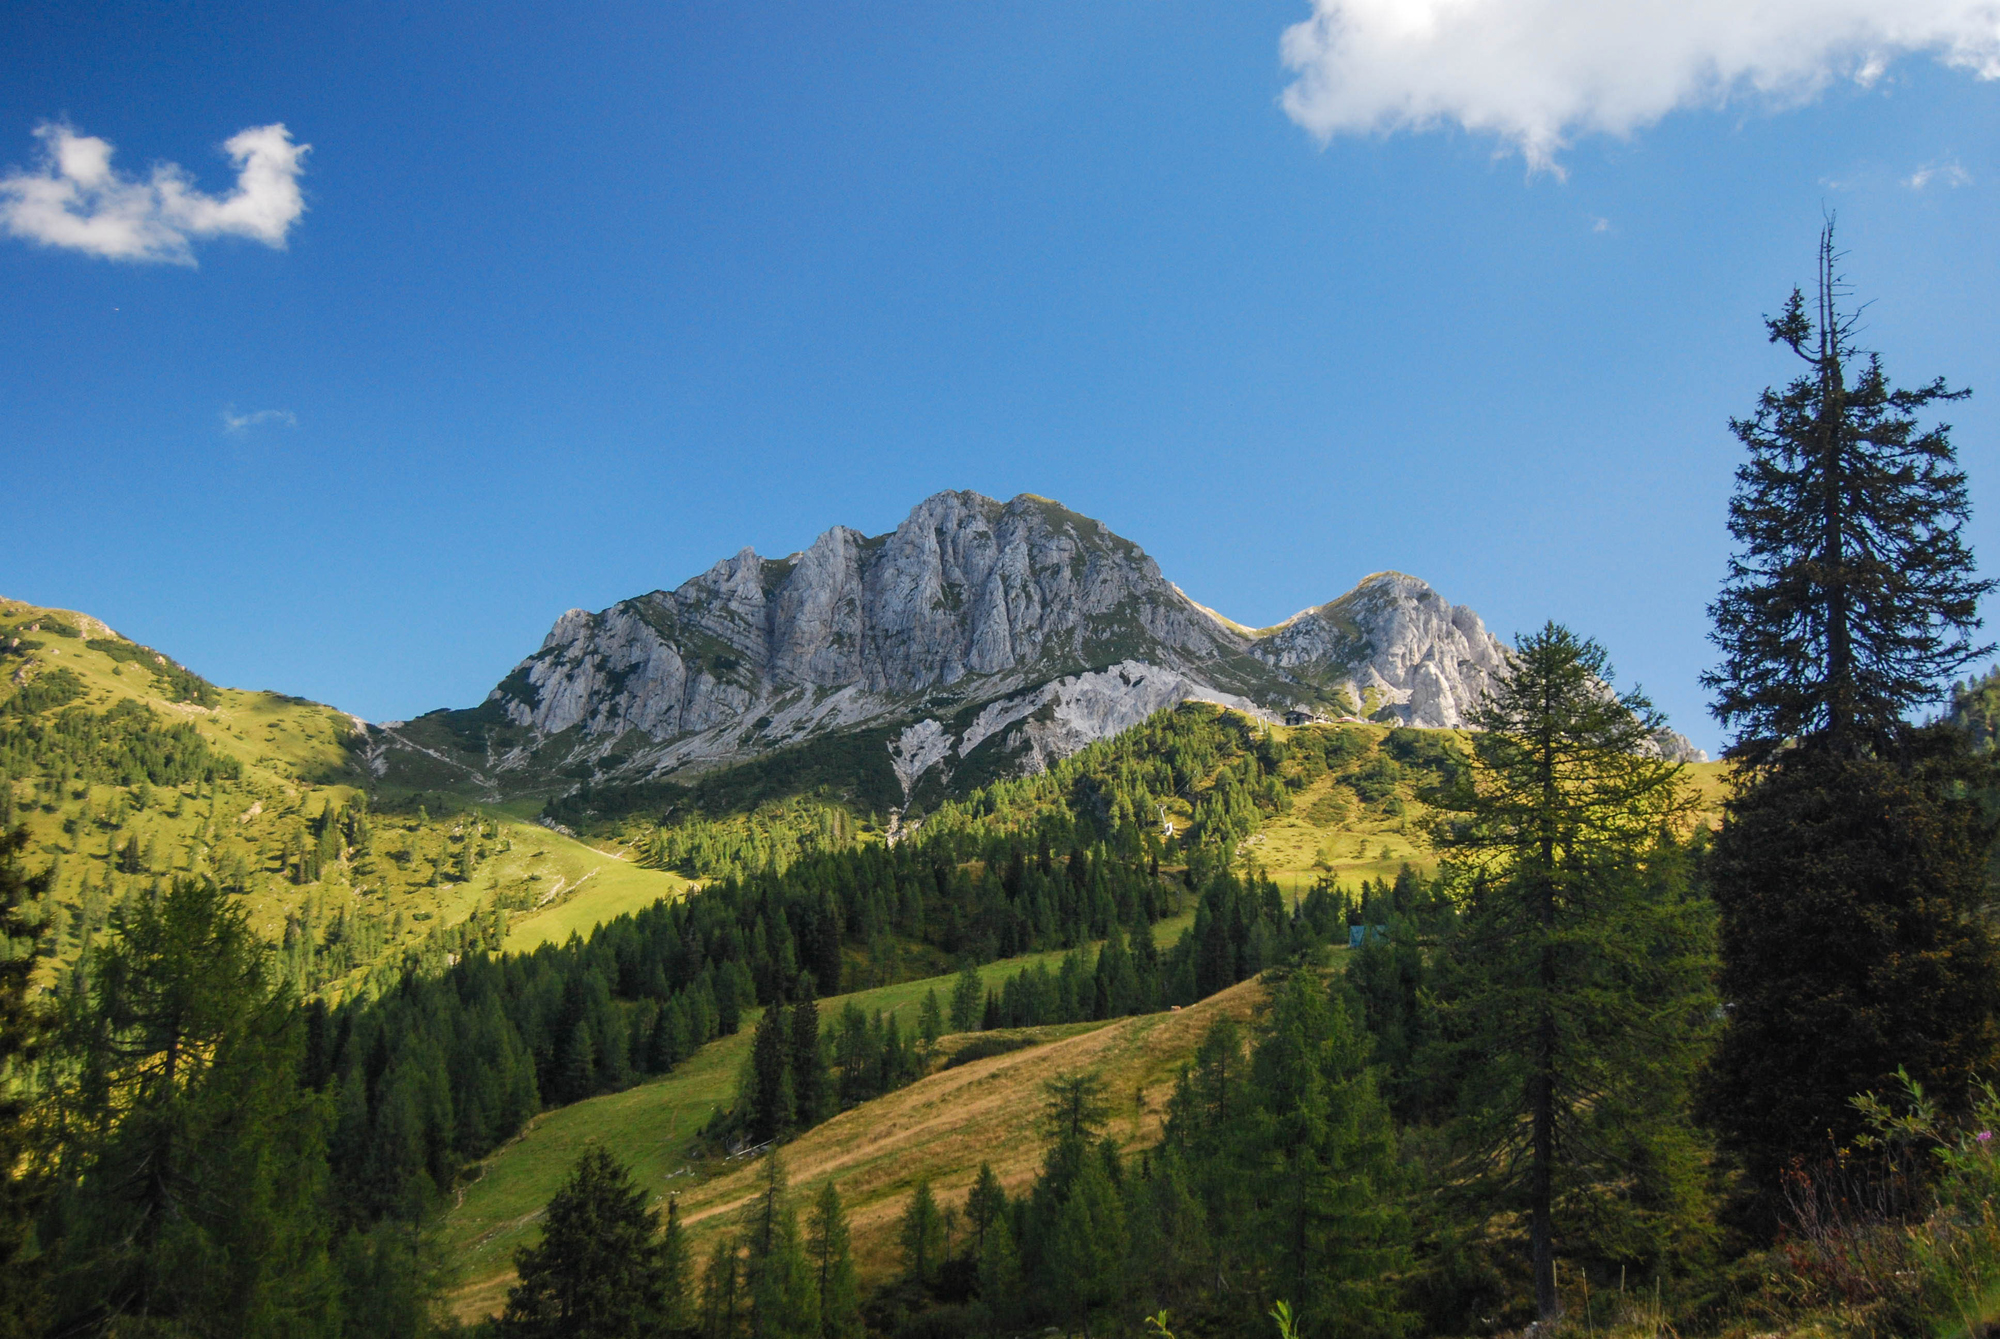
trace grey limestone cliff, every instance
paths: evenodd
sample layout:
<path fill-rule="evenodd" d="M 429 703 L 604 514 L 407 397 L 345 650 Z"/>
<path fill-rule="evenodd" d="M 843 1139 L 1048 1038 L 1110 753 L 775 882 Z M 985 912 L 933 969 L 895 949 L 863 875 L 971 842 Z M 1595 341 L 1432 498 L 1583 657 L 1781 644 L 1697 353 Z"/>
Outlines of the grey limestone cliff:
<path fill-rule="evenodd" d="M 1299 709 L 1321 716 L 1361 713 L 1416 726 L 1459 727 L 1500 666 L 1506 650 L 1470 609 L 1452 605 L 1413 576 L 1377 573 L 1340 598 L 1259 633 L 1229 622 L 1186 597 L 1136 545 L 1050 500 L 1024 494 L 1004 504 L 971 492 L 943 492 L 921 502 L 892 534 L 873 537 L 835 526 L 803 552 L 771 560 L 746 549 L 678 587 L 628 599 L 597 613 L 571 609 L 475 713 L 445 713 L 512 727 L 489 732 L 474 774 L 496 788 L 510 772 L 535 770 L 582 778 L 633 780 L 687 775 L 842 731 L 882 730 L 890 766 L 906 795 L 926 776 L 946 779 L 975 757 L 979 776 L 1036 768 L 1182 700 L 1208 699 L 1260 714 Z M 392 745 L 443 756 L 393 731 Z"/>

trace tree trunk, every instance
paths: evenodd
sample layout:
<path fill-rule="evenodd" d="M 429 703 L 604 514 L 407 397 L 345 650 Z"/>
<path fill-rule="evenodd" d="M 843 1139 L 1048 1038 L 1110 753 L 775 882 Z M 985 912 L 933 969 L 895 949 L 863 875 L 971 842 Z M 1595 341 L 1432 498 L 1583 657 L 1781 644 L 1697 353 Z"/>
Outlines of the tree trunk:
<path fill-rule="evenodd" d="M 1552 1216 L 1553 1130 L 1554 1124 L 1552 1070 L 1555 1027 L 1553 1017 L 1545 1014 L 1539 1028 L 1537 1070 L 1531 1082 L 1530 1098 L 1533 1154 L 1530 1176 L 1532 1266 L 1538 1320 L 1544 1323 L 1555 1321 L 1562 1313 L 1556 1285 Z"/>
<path fill-rule="evenodd" d="M 1840 321 L 1835 305 L 1831 223 L 1822 233 L 1818 286 L 1820 415 L 1817 425 L 1822 474 L 1820 563 L 1826 583 L 1828 733 L 1836 749 L 1847 755 L 1853 747 L 1852 730 L 1855 702 L 1850 599 L 1844 567 L 1844 526 L 1847 512 L 1844 485 L 1845 393 Z"/>
<path fill-rule="evenodd" d="M 1556 891 L 1557 842 L 1553 819 L 1562 804 L 1557 779 L 1557 747 L 1553 728 L 1545 728 L 1540 742 L 1543 813 L 1538 852 L 1541 863 L 1536 911 L 1542 934 L 1539 957 L 1539 984 L 1543 1006 L 1537 1026 L 1528 1096 L 1532 1126 L 1532 1165 L 1530 1175 L 1531 1249 L 1538 1321 L 1554 1321 L 1562 1312 L 1556 1287 L 1552 1216 L 1557 1028 L 1552 1006 L 1557 987 L 1558 967 L 1554 942 L 1557 920 Z M 1553 721 L 1557 704 L 1544 698 L 1544 721 Z"/>

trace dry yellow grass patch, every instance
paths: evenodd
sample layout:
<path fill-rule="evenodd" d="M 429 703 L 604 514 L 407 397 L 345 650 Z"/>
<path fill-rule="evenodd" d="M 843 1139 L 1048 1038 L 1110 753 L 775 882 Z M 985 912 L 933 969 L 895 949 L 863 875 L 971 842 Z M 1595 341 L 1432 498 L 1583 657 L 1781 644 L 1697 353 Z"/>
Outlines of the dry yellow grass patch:
<path fill-rule="evenodd" d="M 990 1163 L 1010 1194 L 1025 1192 L 1040 1167 L 1044 1149 L 1036 1125 L 1043 1101 L 1042 1084 L 1059 1074 L 1082 1071 L 1100 1074 L 1113 1113 L 1109 1132 L 1128 1150 L 1150 1146 L 1158 1140 L 1173 1082 L 1213 1022 L 1225 1013 L 1245 1020 L 1264 996 L 1260 984 L 1248 981 L 1183 1010 L 1122 1019 L 1064 1039 L 951 1068 L 834 1118 L 781 1148 L 788 1176 L 800 1201 L 824 1178 L 834 1178 L 849 1212 L 857 1266 L 865 1282 L 878 1280 L 899 1267 L 895 1228 L 916 1180 L 928 1176 L 942 1204 L 961 1203 L 983 1161 Z M 698 1251 L 705 1251 L 718 1233 L 732 1230 L 755 1195 L 764 1169 L 760 1158 L 681 1194 L 681 1211 Z"/>

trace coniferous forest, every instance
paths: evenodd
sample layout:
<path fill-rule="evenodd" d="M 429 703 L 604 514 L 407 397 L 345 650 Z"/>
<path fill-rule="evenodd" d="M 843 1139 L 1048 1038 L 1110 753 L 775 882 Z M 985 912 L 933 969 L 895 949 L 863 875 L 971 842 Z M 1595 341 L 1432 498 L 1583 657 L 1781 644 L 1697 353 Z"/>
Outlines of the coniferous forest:
<path fill-rule="evenodd" d="M 1208 704 L 1184 704 L 1033 775 L 994 782 L 896 829 L 797 795 L 755 814 L 674 810 L 685 790 L 576 787 L 550 801 L 544 820 L 620 836 L 641 863 L 698 881 L 687 890 L 527 951 L 505 951 L 508 907 L 496 898 L 417 950 L 321 963 L 325 932 L 260 933 L 239 878 L 158 865 L 135 836 L 105 842 L 107 898 L 84 934 L 48 919 L 59 871 L 12 818 L 46 793 L 196 796 L 241 774 L 194 729 L 131 702 L 99 711 L 66 669 L 22 679 L 0 705 L 0 1262 L 0 1336 L 618 1336 L 1103 1335 L 1466 1336 L 1494 1334 L 1976 1336 L 2000 1327 L 2000 943 L 1994 935 L 2000 677 L 1952 683 L 1984 659 L 1966 477 L 1938 412 L 1964 393 L 1939 381 L 1901 388 L 1843 306 L 1830 225 L 1813 292 L 1793 292 L 1767 326 L 1800 370 L 1731 425 L 1741 447 L 1707 688 L 1730 739 L 1728 788 L 1718 811 L 1658 744 L 1665 721 L 1587 633 L 1554 620 L 1522 636 L 1467 732 L 1320 725 L 1284 730 Z M 900 1093 L 957 1069 L 1160 1015 L 1208 1010 L 1151 1125 L 1093 1068 L 1064 1069 L 1010 1094 L 1034 1167 L 1008 1180 L 983 1158 L 948 1189 L 915 1175 L 885 1217 L 854 1212 L 839 1170 L 794 1180 L 804 1139 L 864 1128 Z M 467 1314 L 443 1219 L 539 1119 L 667 1081 L 735 1037 L 741 1068 L 700 1129 L 701 1177 L 751 1172 L 739 1201 L 694 1215 L 611 1138 L 570 1151 L 495 1315 Z M 1255 837 L 1301 786 L 1335 774 L 1357 805 L 1410 805 L 1436 862 L 1385 877 L 1285 891 L 1257 863 Z M 278 867 L 301 887 L 368 841 L 394 802 L 361 789 L 300 826 Z M 500 840 L 477 815 L 445 837 L 411 799 L 434 887 Z M 213 706 L 213 689 L 159 656 L 117 653 L 191 711 Z M 867 1006 L 862 993 L 914 983 L 911 1008 Z"/>

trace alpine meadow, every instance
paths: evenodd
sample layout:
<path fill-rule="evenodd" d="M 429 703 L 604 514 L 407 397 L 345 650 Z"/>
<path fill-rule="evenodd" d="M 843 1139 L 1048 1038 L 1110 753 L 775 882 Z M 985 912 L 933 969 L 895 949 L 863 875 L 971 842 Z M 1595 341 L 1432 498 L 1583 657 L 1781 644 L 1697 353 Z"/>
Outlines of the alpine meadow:
<path fill-rule="evenodd" d="M 2000 372 L 2000 10 L 1982 0 L 1331 0 L 946 6 L 130 5 L 0 13 L 0 478 L 0 1339 L 1989 1339 L 2000 1334 L 2000 659 L 1991 634 Z"/>
<path fill-rule="evenodd" d="M 1704 762 L 1586 636 L 1553 622 L 1509 647 L 1415 579 L 1391 575 L 1261 633 L 1193 606 L 1136 547 L 1049 501 L 942 495 L 882 540 L 838 530 L 781 563 L 744 555 L 676 591 L 565 619 L 480 708 L 376 726 L 299 699 L 221 689 L 85 615 L 8 603 L 1 726 L 8 959 L 4 1314 L 12 1334 L 698 1335 L 1162 1334 L 1463 1335 L 1528 1324 L 1645 1333 L 1977 1333 L 2000 1284 L 1993 1155 L 2000 960 L 1993 934 L 1995 679 L 1959 683 L 1941 718 L 1911 716 L 1980 655 L 1965 479 L 1931 406 L 1956 394 L 1939 382 L 1906 392 L 1855 342 L 1828 226 L 1815 299 L 1795 292 L 1769 326 L 1805 371 L 1738 422 L 1737 553 L 1714 607 L 1717 711 L 1736 732 L 1725 763 Z"/>

